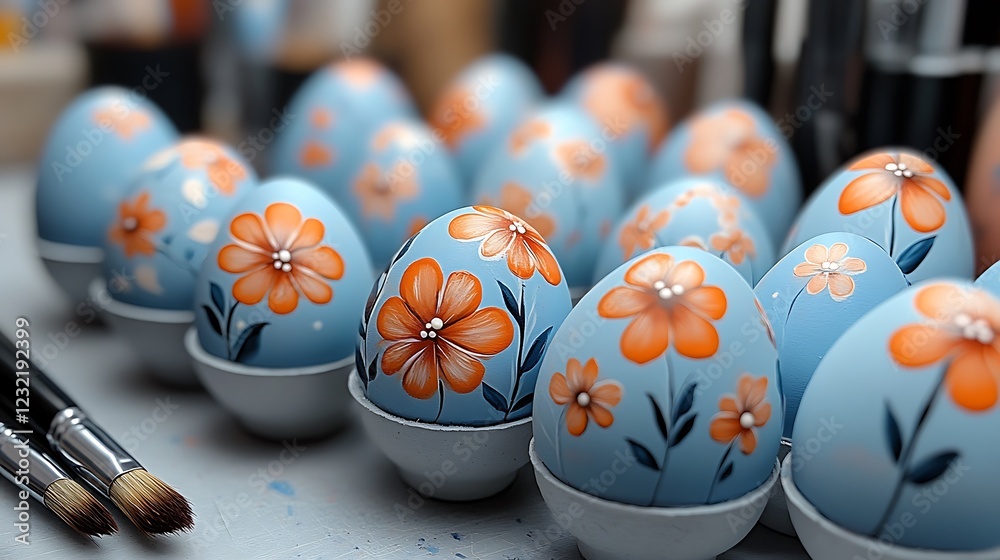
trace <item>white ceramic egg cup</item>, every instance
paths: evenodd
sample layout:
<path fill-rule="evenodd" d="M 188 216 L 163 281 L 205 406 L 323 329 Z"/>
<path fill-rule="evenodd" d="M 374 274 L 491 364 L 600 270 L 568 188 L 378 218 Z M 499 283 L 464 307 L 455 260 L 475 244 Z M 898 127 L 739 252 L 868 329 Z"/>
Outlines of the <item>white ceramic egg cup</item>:
<path fill-rule="evenodd" d="M 813 560 L 838 560 L 860 558 L 878 558 L 882 560 L 997 560 L 1000 556 L 1000 547 L 978 551 L 951 551 L 919 549 L 895 545 L 889 542 L 854 533 L 837 525 L 823 516 L 797 489 L 794 483 L 790 456 L 785 458 L 782 464 L 781 482 L 787 499 L 788 511 L 798 537 L 806 551 Z"/>
<path fill-rule="evenodd" d="M 482 427 L 433 424 L 408 420 L 386 412 L 367 399 L 361 380 L 356 372 L 349 377 L 350 393 L 362 408 L 362 421 L 368 435 L 385 455 L 396 465 L 404 481 L 425 497 L 449 501 L 469 501 L 489 497 L 502 491 L 514 482 L 518 470 L 528 462 L 528 445 L 532 435 L 531 417 L 505 423 Z"/>
<path fill-rule="evenodd" d="M 197 386 L 198 381 L 190 362 L 184 350 L 184 334 L 194 321 L 195 316 L 193 311 L 148 308 L 116 301 L 107 291 L 103 276 L 91 280 L 89 293 L 93 301 L 101 302 L 99 314 L 115 335 L 126 341 L 134 350 L 145 367 L 155 378 L 167 384 L 183 387 Z"/>
<path fill-rule="evenodd" d="M 548 508 L 557 519 L 572 520 L 564 528 L 578 539 L 578 547 L 585 560 L 710 560 L 733 547 L 746 537 L 758 520 L 765 507 L 769 494 L 778 481 L 780 469 L 777 460 L 771 475 L 761 486 L 741 497 L 717 504 L 685 507 L 646 507 L 606 500 L 570 487 L 553 475 L 539 458 L 532 439 L 529 451 L 538 486 Z"/>
<path fill-rule="evenodd" d="M 59 243 L 45 240 L 38 238 L 36 242 L 36 247 L 45 268 L 56 283 L 70 298 L 75 305 L 86 300 L 89 294 L 90 283 L 96 278 L 100 278 L 103 274 L 104 250 L 99 247 L 81 246 Z"/>
<path fill-rule="evenodd" d="M 760 519 L 761 524 L 775 531 L 791 537 L 795 537 L 796 533 L 789 514 L 785 495 L 782 484 L 776 484 L 766 506 L 766 507 Z M 777 458 L 779 463 L 783 463 L 784 459 L 791 452 L 791 442 L 783 437 Z"/>
<path fill-rule="evenodd" d="M 196 329 L 192 325 L 184 337 L 184 346 L 191 359 L 198 378 L 215 400 L 236 418 L 249 432 L 266 439 L 278 441 L 294 438 L 317 439 L 331 435 L 345 424 L 348 414 L 349 400 L 344 386 L 347 377 L 354 368 L 354 355 L 335 362 L 313 366 L 284 368 L 270 368 L 247 366 L 211 355 L 202 348 Z"/>

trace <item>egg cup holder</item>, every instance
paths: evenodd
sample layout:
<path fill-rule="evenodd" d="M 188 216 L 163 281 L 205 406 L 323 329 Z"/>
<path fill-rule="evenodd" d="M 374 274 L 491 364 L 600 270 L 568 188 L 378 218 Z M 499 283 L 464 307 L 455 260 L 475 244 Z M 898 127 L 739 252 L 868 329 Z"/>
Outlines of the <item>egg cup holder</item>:
<path fill-rule="evenodd" d="M 193 311 L 147 308 L 117 301 L 107 293 L 103 276 L 91 280 L 89 291 L 90 297 L 95 301 L 101 302 L 99 314 L 112 331 L 133 349 L 149 373 L 159 380 L 167 384 L 184 387 L 197 386 L 198 382 L 183 346 L 184 334 L 195 319 Z"/>
<path fill-rule="evenodd" d="M 624 558 L 635 560 L 710 560 L 735 546 L 750 532 L 763 512 L 768 497 L 778 480 L 780 469 L 777 461 L 769 478 L 761 486 L 739 498 L 716 504 L 686 507 L 645 507 L 606 500 L 568 486 L 552 474 L 539 458 L 532 439 L 529 451 L 538 486 L 545 502 L 551 512 L 565 530 L 577 538 L 581 555 L 587 560 L 618 560 Z"/>
<path fill-rule="evenodd" d="M 790 518 L 786 498 L 782 484 L 776 484 L 760 519 L 761 524 L 775 531 L 791 537 L 796 537 L 795 529 Z M 791 450 L 791 442 L 783 437 L 778 454 L 778 462 L 782 464 Z"/>
<path fill-rule="evenodd" d="M 104 251 L 99 247 L 81 246 L 59 243 L 45 240 L 38 238 L 36 244 L 38 253 L 47 272 L 56 283 L 69 297 L 75 305 L 85 301 L 89 294 L 89 287 L 92 280 L 103 276 L 103 269 Z"/>
<path fill-rule="evenodd" d="M 362 422 L 369 437 L 386 456 L 396 465 L 403 480 L 424 497 L 448 501 L 468 501 L 485 498 L 499 493 L 514 482 L 518 470 L 528 462 L 528 445 L 532 435 L 531 417 L 506 423 L 481 427 L 431 424 L 404 419 L 384 411 L 367 398 L 360 379 L 355 372 L 349 379 L 350 393 L 362 408 Z"/>
<path fill-rule="evenodd" d="M 851 532 L 837 525 L 823 516 L 798 490 L 792 478 L 791 457 L 786 457 L 782 463 L 781 482 L 787 501 L 789 513 L 799 539 L 812 560 L 841 560 L 847 558 L 878 558 L 882 560 L 995 560 L 1000 557 L 1000 548 L 995 548 L 977 551 L 950 551 L 919 549 L 894 545 L 890 542 Z"/>
<path fill-rule="evenodd" d="M 294 438 L 307 440 L 325 438 L 340 429 L 346 422 L 349 402 L 344 386 L 347 377 L 354 368 L 354 356 L 334 362 L 314 366 L 283 368 L 268 368 L 243 365 L 211 355 L 202 348 L 195 327 L 190 327 L 184 337 L 184 345 L 198 378 L 217 403 L 234 416 L 247 431 L 262 438 L 277 441 Z"/>

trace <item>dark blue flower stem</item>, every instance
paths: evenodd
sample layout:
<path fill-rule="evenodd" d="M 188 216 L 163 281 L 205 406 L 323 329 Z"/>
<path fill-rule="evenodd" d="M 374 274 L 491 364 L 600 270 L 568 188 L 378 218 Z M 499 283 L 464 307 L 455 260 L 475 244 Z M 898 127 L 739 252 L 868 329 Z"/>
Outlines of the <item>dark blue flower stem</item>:
<path fill-rule="evenodd" d="M 898 194 L 893 197 L 890 213 L 890 228 L 889 251 L 889 256 L 892 257 L 894 252 L 895 242 L 895 224 L 896 210 L 898 199 Z"/>
<path fill-rule="evenodd" d="M 439 388 L 439 392 L 440 396 L 438 412 L 433 421 L 433 423 L 438 423 L 443 410 L 444 403 L 445 389 L 443 380 L 438 379 Z"/>
<path fill-rule="evenodd" d="M 741 436 L 737 435 L 737 437 L 730 441 L 721 459 L 715 472 L 715 477 L 709 491 L 706 503 L 709 504 L 713 503 L 712 500 L 715 490 L 720 478 L 722 470 L 729 456 L 736 441 Z"/>
<path fill-rule="evenodd" d="M 670 359 L 670 348 L 668 346 L 664 353 L 664 359 L 666 367 L 666 374 L 668 398 L 668 407 L 663 421 L 667 424 L 667 432 L 668 436 L 664 442 L 664 451 L 663 458 L 661 462 L 659 474 L 648 505 L 652 506 L 655 501 L 666 474 L 670 448 L 670 444 L 669 437 L 673 432 L 674 427 L 671 419 L 673 415 L 674 403 L 674 387 L 672 371 L 672 367 Z"/>
<path fill-rule="evenodd" d="M 522 356 L 524 344 L 525 328 L 524 326 L 526 318 L 521 316 L 519 323 L 519 335 L 517 359 L 514 365 L 515 371 L 515 380 L 511 396 L 508 400 L 507 410 L 504 414 L 503 421 L 506 422 L 517 397 L 522 376 L 521 368 L 522 364 Z M 525 308 L 524 303 L 524 292 L 525 284 L 521 281 L 520 288 L 519 309 Z"/>
<path fill-rule="evenodd" d="M 227 354 L 230 359 L 232 359 L 231 339 L 230 335 L 233 317 L 235 315 L 234 311 L 239 304 L 236 300 L 230 308 L 226 318 L 226 326 L 223 335 L 227 349 Z"/>

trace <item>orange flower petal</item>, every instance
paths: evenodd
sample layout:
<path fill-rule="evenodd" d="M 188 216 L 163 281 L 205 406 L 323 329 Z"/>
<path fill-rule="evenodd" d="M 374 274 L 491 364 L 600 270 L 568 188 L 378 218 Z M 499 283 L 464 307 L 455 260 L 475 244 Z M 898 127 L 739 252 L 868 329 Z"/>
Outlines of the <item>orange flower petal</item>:
<path fill-rule="evenodd" d="M 254 213 L 244 213 L 233 219 L 230 225 L 230 232 L 237 239 L 245 242 L 256 247 L 260 247 L 264 251 L 270 253 L 277 249 L 272 243 L 266 234 L 263 223 L 258 215 Z"/>
<path fill-rule="evenodd" d="M 604 381 L 595 384 L 588 392 L 593 403 L 597 403 L 606 407 L 613 407 L 620 403 L 622 396 L 622 389 L 620 385 L 611 381 Z"/>
<path fill-rule="evenodd" d="M 308 141 L 302 148 L 299 157 L 299 161 L 302 166 L 306 168 L 312 168 L 325 167 L 331 165 L 334 157 L 331 149 L 317 141 Z"/>
<path fill-rule="evenodd" d="M 265 255 L 262 253 L 248 250 L 240 246 L 234 244 L 230 244 L 223 247 L 220 251 L 217 258 L 218 265 L 222 270 L 232 273 L 242 273 L 251 270 L 257 269 L 263 266 L 271 266 L 272 260 L 269 255 Z"/>
<path fill-rule="evenodd" d="M 755 410 L 763 401 L 766 395 L 767 383 L 767 378 L 762 376 L 756 379 L 749 375 L 743 375 L 740 380 L 739 389 L 744 411 L 749 411 L 755 414 Z"/>
<path fill-rule="evenodd" d="M 377 330 L 386 340 L 419 340 L 419 333 L 424 327 L 425 323 L 415 316 L 400 297 L 394 296 L 385 301 L 379 312 L 377 318 Z"/>
<path fill-rule="evenodd" d="M 866 264 L 861 258 L 850 257 L 841 261 L 840 270 L 853 274 L 865 272 L 867 268 Z"/>
<path fill-rule="evenodd" d="M 757 427 L 761 427 L 767 424 L 770 419 L 772 412 L 772 407 L 770 403 L 761 403 L 751 411 L 754 417 L 755 421 L 754 425 Z"/>
<path fill-rule="evenodd" d="M 138 220 L 138 228 L 150 232 L 156 232 L 163 228 L 166 224 L 166 216 L 161 210 L 153 210 L 141 216 Z"/>
<path fill-rule="evenodd" d="M 675 284 L 681 285 L 687 292 L 696 289 L 704 282 L 705 276 L 703 268 L 694 261 L 680 261 L 669 275 L 668 285 Z"/>
<path fill-rule="evenodd" d="M 492 258 L 509 252 L 513 243 L 517 238 L 517 234 L 505 228 L 495 230 L 486 237 L 482 242 L 479 249 L 480 255 L 486 258 Z"/>
<path fill-rule="evenodd" d="M 574 436 L 580 436 L 586 429 L 588 422 L 588 416 L 586 410 L 575 402 L 569 404 L 566 415 L 566 422 L 569 433 Z"/>
<path fill-rule="evenodd" d="M 567 383 L 571 394 L 575 397 L 576 394 L 580 392 L 586 391 L 590 388 L 584 385 L 582 365 L 576 358 L 570 358 L 567 363 L 566 370 Z"/>
<path fill-rule="evenodd" d="M 720 411 L 735 413 L 737 416 L 741 413 L 734 398 L 727 396 L 721 398 L 719 405 Z"/>
<path fill-rule="evenodd" d="M 294 311 L 297 306 L 299 296 L 298 291 L 292 283 L 290 275 L 286 273 L 279 273 L 274 275 L 275 280 L 270 291 L 268 299 L 268 307 L 277 314 L 286 314 Z"/>
<path fill-rule="evenodd" d="M 945 183 L 933 178 L 919 175 L 912 178 L 909 180 L 930 191 L 932 191 L 945 200 L 951 200 L 951 191 L 943 184 Z"/>
<path fill-rule="evenodd" d="M 404 272 L 400 281 L 400 295 L 409 308 L 424 323 L 430 322 L 436 315 L 438 303 L 438 295 L 443 285 L 443 274 L 439 265 L 434 259 L 426 257 L 417 260 L 410 264 Z"/>
<path fill-rule="evenodd" d="M 297 231 L 302 221 L 302 216 L 299 210 L 294 206 L 287 203 L 280 202 L 269 205 L 266 209 L 264 215 L 267 226 L 274 238 L 280 248 L 289 249 L 293 234 Z"/>
<path fill-rule="evenodd" d="M 402 384 L 405 392 L 414 398 L 427 399 L 434 395 L 437 391 L 437 383 L 439 379 L 437 357 L 433 343 L 423 347 L 419 352 L 414 355 L 405 367 Z"/>
<path fill-rule="evenodd" d="M 656 281 L 665 279 L 675 264 L 672 255 L 661 253 L 656 253 L 642 258 L 628 269 L 624 278 L 626 282 L 635 286 L 644 287 L 651 287 Z"/>
<path fill-rule="evenodd" d="M 232 290 L 234 298 L 241 303 L 248 305 L 253 305 L 261 301 L 271 287 L 275 280 L 275 276 L 280 273 L 268 265 L 240 278 L 234 284 Z"/>
<path fill-rule="evenodd" d="M 828 282 L 828 276 L 824 274 L 818 274 L 810 279 L 806 286 L 807 294 L 814 295 L 821 293 L 827 286 Z"/>
<path fill-rule="evenodd" d="M 558 405 L 564 405 L 573 400 L 575 396 L 569 388 L 565 377 L 560 373 L 555 373 L 550 380 L 549 391 L 550 398 Z"/>
<path fill-rule="evenodd" d="M 390 345 L 385 351 L 382 356 L 381 361 L 383 372 L 388 375 L 394 375 L 403 369 L 405 365 L 415 354 L 433 343 L 426 341 L 416 341 L 412 342 L 403 342 Z"/>
<path fill-rule="evenodd" d="M 949 319 L 960 309 L 968 309 L 973 294 L 950 284 L 941 283 L 928 286 L 921 289 L 914 298 L 915 306 L 925 317 L 939 321 Z"/>
<path fill-rule="evenodd" d="M 934 172 L 934 168 L 927 162 L 919 157 L 908 154 L 901 154 L 899 158 L 899 162 L 905 164 L 910 169 L 918 173 L 925 174 L 929 174 Z"/>
<path fill-rule="evenodd" d="M 611 289 L 602 297 L 598 304 L 597 309 L 600 316 L 611 319 L 630 317 L 644 310 L 652 305 L 656 305 L 656 296 L 631 288 L 619 286 Z"/>
<path fill-rule="evenodd" d="M 754 198 L 764 195 L 767 191 L 769 183 L 769 166 L 755 161 L 752 156 L 743 150 L 734 150 L 726 160 L 724 171 L 727 181 L 742 192 Z"/>
<path fill-rule="evenodd" d="M 845 243 L 838 242 L 831 245 L 827 258 L 828 261 L 838 262 L 842 260 L 846 255 L 848 251 L 848 247 Z"/>
<path fill-rule="evenodd" d="M 727 307 L 727 299 L 723 290 L 715 286 L 701 286 L 683 295 L 683 304 L 690 308 L 715 320 L 721 319 L 725 314 Z"/>
<path fill-rule="evenodd" d="M 440 374 L 454 391 L 461 394 L 470 393 L 480 386 L 485 373 L 485 368 L 481 361 L 471 356 L 461 349 L 440 341 L 437 346 Z"/>
<path fill-rule="evenodd" d="M 991 409 L 998 401 L 998 390 L 997 381 L 1000 377 L 1000 356 L 994 348 L 980 345 L 970 345 L 970 348 L 956 357 L 946 373 L 946 381 L 949 393 L 957 405 L 974 412 L 981 412 Z"/>
<path fill-rule="evenodd" d="M 614 419 L 612 413 L 606 408 L 598 404 L 593 402 L 587 407 L 587 411 L 596 423 L 603 428 L 606 428 L 612 425 Z"/>
<path fill-rule="evenodd" d="M 912 181 L 904 181 L 900 194 L 899 203 L 901 212 L 907 223 L 916 231 L 924 233 L 934 231 L 944 225 L 946 218 L 946 214 L 943 204 L 930 192 Z"/>
<path fill-rule="evenodd" d="M 797 265 L 793 268 L 793 274 L 798 277 L 810 277 L 820 273 L 823 270 L 818 266 L 811 263 L 805 262 Z"/>
<path fill-rule="evenodd" d="M 756 447 L 757 439 L 753 430 L 743 430 L 740 439 L 740 449 L 743 454 L 747 455 L 752 454 Z"/>
<path fill-rule="evenodd" d="M 838 203 L 838 208 L 841 214 L 852 214 L 870 208 L 891 198 L 898 190 L 901 181 L 892 174 L 881 170 L 881 172 L 868 173 L 857 178 L 850 182 L 841 194 Z"/>
<path fill-rule="evenodd" d="M 497 354 L 507 348 L 512 343 L 514 331 L 512 323 L 507 313 L 496 307 L 487 307 L 479 310 L 463 319 L 447 325 L 438 332 L 440 337 L 466 350 L 480 355 L 491 356 Z"/>
<path fill-rule="evenodd" d="M 295 267 L 290 273 L 293 285 L 305 295 L 308 300 L 315 304 L 325 304 L 331 301 L 333 294 L 332 288 L 315 274 L 308 271 L 302 267 Z"/>
<path fill-rule="evenodd" d="M 914 324 L 902 327 L 891 336 L 889 343 L 889 351 L 895 361 L 902 365 L 912 367 L 919 367 L 938 362 L 958 346 L 958 341 L 955 336 L 941 329 L 923 325 Z"/>
<path fill-rule="evenodd" d="M 441 302 L 437 311 L 437 316 L 447 325 L 470 315 L 478 308 L 482 300 L 482 293 L 481 284 L 477 277 L 466 271 L 460 271 L 450 274 L 444 288 L 441 298 Z"/>
<path fill-rule="evenodd" d="M 510 222 L 504 217 L 493 214 L 489 215 L 485 215 L 481 213 L 468 213 L 455 217 L 449 224 L 449 233 L 451 237 L 460 240 L 467 241 L 480 239 L 488 235 L 497 230 L 507 230 Z"/>
<path fill-rule="evenodd" d="M 820 265 L 824 262 L 831 260 L 829 257 L 829 252 L 827 248 L 820 244 L 815 244 L 806 249 L 805 256 L 806 262 L 816 265 Z"/>
<path fill-rule="evenodd" d="M 588 391 L 589 392 L 598 379 L 599 369 L 596 361 L 591 357 L 584 365 L 582 369 L 582 376 L 583 390 Z"/>
<path fill-rule="evenodd" d="M 674 337 L 674 347 L 678 353 L 690 358 L 705 358 L 714 355 L 719 345 L 719 337 L 717 331 L 709 322 L 688 309 L 684 304 L 674 306 L 672 313 L 671 331 Z"/>
<path fill-rule="evenodd" d="M 833 273 L 828 276 L 828 282 L 830 294 L 836 299 L 841 299 L 846 298 L 853 294 L 855 287 L 855 282 L 849 275 Z"/>
<path fill-rule="evenodd" d="M 524 236 L 524 242 L 533 255 L 535 260 L 535 264 L 539 272 L 546 281 L 552 285 L 556 285 L 560 283 L 561 279 L 561 271 L 557 261 L 547 245 L 539 241 L 533 239 L 529 236 Z"/>
<path fill-rule="evenodd" d="M 294 252 L 293 262 L 310 270 L 326 278 L 333 280 L 339 280 L 343 275 L 345 268 L 343 259 L 337 251 L 326 245 L 307 249 L 300 249 Z"/>
<path fill-rule="evenodd" d="M 876 169 L 884 171 L 885 170 L 885 166 L 891 163 L 896 163 L 896 159 L 892 155 L 884 153 L 876 153 L 865 157 L 855 162 L 848 167 L 848 170 L 855 171 L 865 169 Z"/>
<path fill-rule="evenodd" d="M 318 220 L 314 218 L 308 218 L 300 227 L 294 240 L 288 248 L 288 250 L 293 251 L 300 249 L 312 247 L 320 243 L 324 235 L 325 231 L 324 225 Z"/>
<path fill-rule="evenodd" d="M 623 332 L 620 342 L 621 351 L 626 358 L 638 364 L 645 364 L 662 355 L 669 345 L 670 329 L 670 314 L 660 306 L 651 306 L 633 319 Z"/>
<path fill-rule="evenodd" d="M 712 439 L 721 443 L 729 443 L 742 432 L 742 428 L 738 419 L 734 417 L 717 415 L 710 424 L 709 434 Z"/>

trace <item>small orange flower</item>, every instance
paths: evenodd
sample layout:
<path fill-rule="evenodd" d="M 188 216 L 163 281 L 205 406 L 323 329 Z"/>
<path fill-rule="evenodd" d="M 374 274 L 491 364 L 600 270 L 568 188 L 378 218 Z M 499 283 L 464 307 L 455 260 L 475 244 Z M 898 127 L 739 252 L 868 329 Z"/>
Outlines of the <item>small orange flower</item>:
<path fill-rule="evenodd" d="M 247 177 L 247 172 L 241 163 L 229 157 L 220 145 L 215 143 L 201 140 L 186 140 L 179 144 L 176 149 L 180 156 L 182 165 L 188 169 L 206 169 L 209 179 L 216 188 L 225 195 L 232 195 L 235 191 L 235 183 Z"/>
<path fill-rule="evenodd" d="M 524 280 L 530 279 L 536 269 L 549 284 L 556 285 L 562 280 L 561 271 L 557 262 L 540 234 L 524 220 L 504 210 L 489 206 L 474 206 L 475 213 L 463 214 L 452 219 L 449 225 L 449 235 L 460 241 L 481 241 L 479 248 L 480 256 L 486 259 L 493 259 L 506 257 L 509 269 L 516 276 Z"/>
<path fill-rule="evenodd" d="M 721 319 L 726 312 L 727 302 L 725 293 L 719 287 L 703 285 L 705 274 L 701 266 L 693 261 L 676 262 L 670 254 L 657 253 L 646 256 L 631 266 L 625 274 L 626 286 L 618 286 L 606 292 L 598 304 L 598 314 L 607 319 L 633 318 L 622 334 L 620 345 L 623 355 L 633 362 L 644 364 L 660 356 L 667 350 L 672 337 L 677 353 L 690 358 L 708 358 L 716 353 L 719 343 L 718 333 L 710 321 Z"/>
<path fill-rule="evenodd" d="M 588 142 L 581 140 L 563 142 L 555 148 L 555 157 L 562 168 L 572 177 L 595 181 L 601 178 L 606 166 L 605 156 L 596 152 Z"/>
<path fill-rule="evenodd" d="M 400 144 L 406 148 L 417 147 L 422 139 L 418 134 L 415 128 L 403 122 L 392 122 L 386 125 L 373 135 L 372 140 L 372 147 L 377 150 L 381 151 L 396 143 Z"/>
<path fill-rule="evenodd" d="M 150 196 L 148 192 L 141 192 L 132 203 L 123 200 L 119 205 L 119 218 L 109 231 L 109 239 L 113 242 L 122 244 L 126 258 L 130 258 L 137 254 L 150 256 L 155 253 L 156 247 L 150 236 L 161 230 L 166 224 L 166 216 L 164 212 L 158 209 L 148 209 Z"/>
<path fill-rule="evenodd" d="M 666 209 L 658 211 L 655 215 L 651 215 L 651 208 L 647 203 L 639 208 L 634 220 L 626 224 L 619 235 L 619 244 L 623 251 L 624 260 L 629 260 L 636 251 L 643 252 L 653 248 L 656 244 L 656 232 L 666 226 L 670 219 L 670 212 Z"/>
<path fill-rule="evenodd" d="M 708 245 L 706 243 L 702 238 L 696 235 L 689 235 L 678 242 L 677 245 L 681 246 L 694 248 L 703 250 L 704 251 L 709 251 Z"/>
<path fill-rule="evenodd" d="M 394 219 L 397 203 L 414 198 L 419 194 L 419 187 L 415 177 L 416 171 L 411 163 L 404 161 L 400 161 L 388 172 L 383 174 L 375 163 L 370 163 L 366 165 L 355 182 L 353 191 L 362 203 L 362 213 L 365 218 L 378 217 L 386 221 Z"/>
<path fill-rule="evenodd" d="M 770 418 L 772 410 L 771 404 L 765 401 L 768 380 L 764 376 L 754 379 L 750 374 L 743 374 L 738 381 L 736 396 L 723 396 L 719 403 L 720 411 L 713 418 L 710 424 L 710 436 L 719 443 L 730 444 L 739 438 L 741 452 L 746 455 L 752 454 L 756 447 L 757 441 L 755 429 L 765 426 Z"/>
<path fill-rule="evenodd" d="M 862 273 L 866 271 L 866 263 L 861 258 L 849 257 L 845 258 L 849 248 L 845 243 L 835 243 L 828 249 L 820 244 L 811 245 L 805 252 L 806 261 L 795 266 L 792 273 L 798 277 L 811 277 L 806 286 L 806 291 L 812 296 L 820 293 L 829 286 L 830 295 L 836 301 L 841 301 L 854 293 L 855 283 L 851 276 Z"/>
<path fill-rule="evenodd" d="M 310 121 L 314 129 L 326 129 L 333 123 L 333 116 L 331 111 L 323 107 L 315 107 L 310 114 Z"/>
<path fill-rule="evenodd" d="M 486 118 L 478 108 L 478 103 L 471 107 L 469 101 L 475 99 L 475 95 L 464 86 L 453 86 L 444 92 L 430 112 L 430 125 L 442 135 L 446 144 L 453 149 L 461 142 L 462 138 L 483 127 L 486 123 Z"/>
<path fill-rule="evenodd" d="M 924 367 L 946 360 L 945 384 L 952 398 L 957 405 L 971 412 L 985 412 L 997 404 L 1000 381 L 1000 319 L 1000 301 L 978 289 L 965 289 L 952 284 L 940 283 L 921 288 L 913 300 L 918 312 L 933 323 L 923 322 L 904 326 L 894 332 L 889 341 L 889 351 L 894 361 L 905 367 Z"/>
<path fill-rule="evenodd" d="M 549 124 L 544 121 L 538 120 L 529 120 L 514 130 L 510 137 L 510 150 L 515 155 L 519 155 L 533 142 L 540 139 L 548 137 L 551 133 L 551 128 Z"/>
<path fill-rule="evenodd" d="M 753 258 L 756 256 L 755 245 L 752 239 L 741 230 L 734 228 L 729 230 L 716 233 L 711 235 L 709 240 L 713 249 L 718 252 L 724 252 L 731 262 L 736 265 L 742 264 L 746 257 Z"/>
<path fill-rule="evenodd" d="M 304 144 L 299 156 L 300 164 L 306 168 L 328 167 L 333 161 L 333 154 L 332 150 L 321 143 L 312 139 Z"/>
<path fill-rule="evenodd" d="M 314 304 L 325 304 L 332 300 L 333 292 L 327 281 L 340 279 L 345 271 L 342 257 L 331 247 L 321 244 L 325 231 L 324 225 L 314 217 L 303 221 L 300 211 L 295 206 L 285 203 L 273 203 L 266 208 L 263 219 L 255 213 L 242 213 L 229 224 L 234 243 L 223 246 L 217 258 L 219 268 L 230 273 L 245 274 L 234 283 L 232 290 L 234 298 L 242 304 L 255 305 L 268 295 L 268 307 L 275 313 L 286 314 L 296 310 L 300 292 Z"/>
<path fill-rule="evenodd" d="M 366 88 L 375 83 L 385 70 L 383 66 L 374 60 L 366 58 L 354 58 L 339 61 L 330 65 L 331 70 L 343 76 L 346 81 L 353 86 L 359 88 Z"/>
<path fill-rule="evenodd" d="M 584 100 L 584 106 L 594 119 L 604 125 L 611 123 L 621 122 L 625 135 L 635 127 L 645 124 L 649 127 L 648 151 L 653 151 L 665 135 L 669 125 L 666 106 L 649 83 L 640 76 L 630 71 L 605 67 L 594 69 L 588 73 L 587 84 L 588 92 Z"/>
<path fill-rule="evenodd" d="M 761 197 L 768 191 L 771 168 L 777 160 L 773 147 L 757 134 L 753 118 L 742 110 L 730 109 L 716 115 L 706 115 L 695 118 L 691 124 L 691 139 L 685 155 L 686 166 L 694 173 L 707 173 L 722 170 L 728 182 L 752 197 Z"/>
<path fill-rule="evenodd" d="M 130 140 L 138 133 L 150 127 L 151 121 L 149 115 L 142 111 L 137 109 L 128 109 L 122 110 L 119 108 L 108 107 L 96 110 L 93 117 L 94 122 L 103 127 L 108 122 L 116 134 L 123 139 Z"/>
<path fill-rule="evenodd" d="M 570 358 L 567 363 L 565 376 L 561 373 L 555 373 L 550 381 L 549 395 L 558 406 L 568 405 L 566 413 L 566 423 L 569 433 L 575 437 L 583 434 L 588 424 L 588 417 L 603 428 L 611 427 L 614 420 L 613 415 L 609 409 L 620 403 L 623 391 L 621 385 L 613 380 L 597 381 L 599 372 L 597 362 L 592 357 L 583 366 L 576 358 Z"/>
<path fill-rule="evenodd" d="M 432 258 L 421 258 L 407 266 L 400 281 L 399 296 L 390 297 L 378 312 L 377 330 L 389 344 L 381 358 L 382 371 L 389 376 L 402 372 L 402 384 L 405 391 L 414 398 L 427 399 L 436 394 L 439 379 L 443 379 L 456 393 L 468 393 L 480 386 L 486 370 L 481 360 L 496 355 L 508 347 L 513 340 L 513 325 L 506 312 L 496 307 L 478 309 L 483 297 L 480 281 L 471 273 L 464 271 L 451 273 L 445 283 L 440 265 Z"/>
<path fill-rule="evenodd" d="M 898 194 L 901 213 L 908 224 L 916 231 L 924 233 L 934 231 L 944 225 L 947 213 L 940 199 L 947 201 L 951 199 L 951 192 L 940 180 L 930 177 L 935 171 L 931 165 L 918 157 L 912 155 L 879 153 L 864 158 L 850 166 L 848 170 L 876 170 L 860 176 L 849 183 L 840 196 L 838 207 L 842 214 L 852 214 L 875 206 Z"/>
<path fill-rule="evenodd" d="M 489 197 L 483 197 L 481 205 L 490 206 L 496 206 L 505 210 L 516 216 L 528 216 L 534 214 L 533 218 L 526 220 L 544 239 L 555 232 L 555 222 L 550 215 L 540 212 L 534 204 L 532 193 L 517 183 L 507 182 L 501 188 L 499 204 L 493 204 Z"/>

